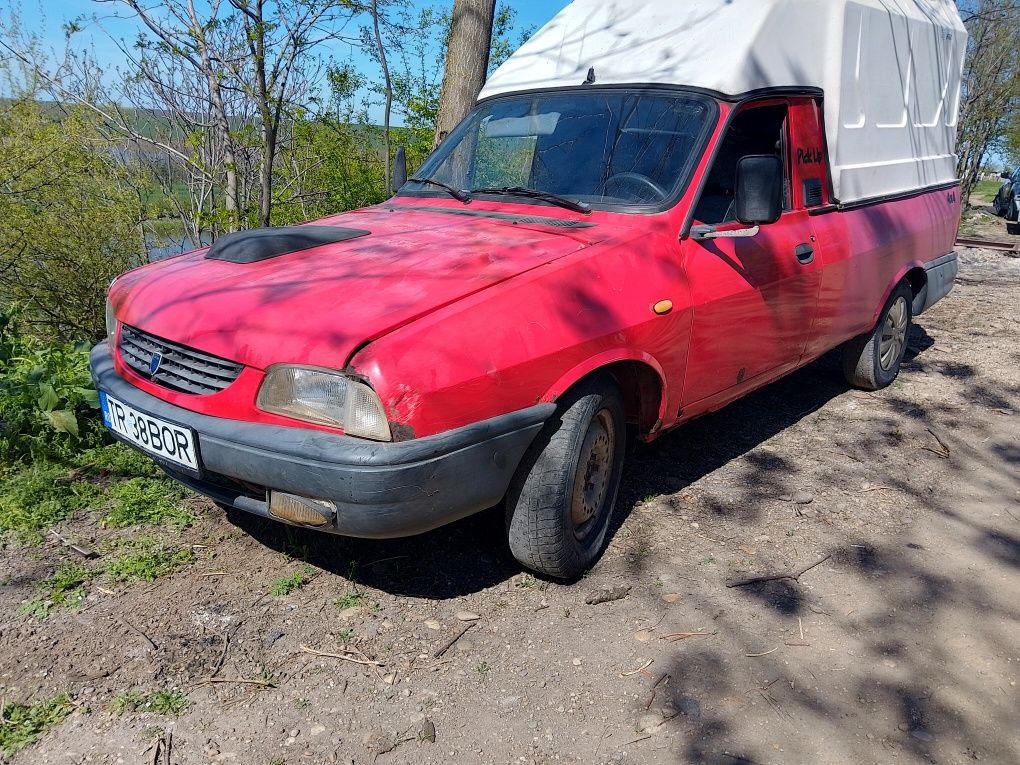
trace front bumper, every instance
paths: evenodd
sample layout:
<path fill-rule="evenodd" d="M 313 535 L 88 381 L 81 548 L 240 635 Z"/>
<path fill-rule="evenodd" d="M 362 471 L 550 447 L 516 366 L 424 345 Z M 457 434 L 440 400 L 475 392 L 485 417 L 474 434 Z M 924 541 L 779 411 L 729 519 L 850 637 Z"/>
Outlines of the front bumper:
<path fill-rule="evenodd" d="M 89 360 L 95 385 L 123 402 L 143 412 L 195 429 L 203 469 L 199 479 L 162 466 L 173 478 L 216 501 L 284 523 L 268 513 L 267 490 L 276 490 L 333 502 L 338 508 L 332 524 L 316 529 L 354 537 L 391 538 L 422 533 L 500 503 L 526 450 L 556 407 L 552 404 L 542 404 L 433 436 L 397 443 L 378 443 L 296 427 L 284 427 L 211 417 L 174 406 L 131 385 L 116 373 L 108 346 L 104 343 L 94 347 Z"/>

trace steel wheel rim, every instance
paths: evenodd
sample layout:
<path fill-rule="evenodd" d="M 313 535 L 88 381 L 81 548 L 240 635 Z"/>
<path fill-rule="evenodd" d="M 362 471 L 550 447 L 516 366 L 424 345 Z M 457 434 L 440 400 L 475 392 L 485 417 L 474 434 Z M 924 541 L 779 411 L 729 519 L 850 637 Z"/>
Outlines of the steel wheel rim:
<path fill-rule="evenodd" d="M 611 413 L 603 408 L 593 418 L 583 441 L 577 465 L 571 500 L 570 516 L 575 536 L 583 540 L 596 529 L 609 492 L 616 449 L 616 427 Z"/>
<path fill-rule="evenodd" d="M 909 319 L 906 299 L 901 295 L 890 307 L 883 325 L 879 345 L 879 359 L 881 368 L 885 371 L 889 371 L 900 358 L 905 346 Z"/>

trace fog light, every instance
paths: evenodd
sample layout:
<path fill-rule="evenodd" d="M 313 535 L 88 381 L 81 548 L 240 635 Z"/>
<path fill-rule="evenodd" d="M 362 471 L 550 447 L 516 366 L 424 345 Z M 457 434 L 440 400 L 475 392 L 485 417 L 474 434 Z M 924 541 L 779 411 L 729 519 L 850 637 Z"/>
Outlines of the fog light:
<path fill-rule="evenodd" d="M 336 511 L 335 505 L 327 501 L 311 499 L 277 491 L 271 491 L 269 499 L 269 511 L 272 516 L 293 523 L 307 526 L 320 527 L 330 523 Z"/>

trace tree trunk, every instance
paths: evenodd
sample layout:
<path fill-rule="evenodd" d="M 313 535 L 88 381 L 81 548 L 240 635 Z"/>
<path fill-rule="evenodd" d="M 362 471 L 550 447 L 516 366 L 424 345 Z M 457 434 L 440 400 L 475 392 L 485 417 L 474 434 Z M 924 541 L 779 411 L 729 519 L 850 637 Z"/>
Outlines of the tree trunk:
<path fill-rule="evenodd" d="M 438 145 L 468 113 L 473 106 L 486 78 L 491 42 L 495 0 L 455 0 L 444 76 L 438 113 L 434 146 Z"/>
<path fill-rule="evenodd" d="M 272 226 L 273 180 L 273 172 L 275 163 L 278 135 L 276 127 L 272 123 L 263 125 L 263 136 L 262 159 L 260 171 L 260 206 L 259 223 L 263 228 Z"/>
<path fill-rule="evenodd" d="M 392 81 L 384 45 L 380 30 L 378 0 L 372 0 L 371 9 L 376 47 L 384 77 L 385 100 L 383 133 L 384 141 L 384 182 L 387 198 L 391 196 L 393 192 L 392 185 L 390 136 L 391 132 L 391 116 L 393 97 Z"/>

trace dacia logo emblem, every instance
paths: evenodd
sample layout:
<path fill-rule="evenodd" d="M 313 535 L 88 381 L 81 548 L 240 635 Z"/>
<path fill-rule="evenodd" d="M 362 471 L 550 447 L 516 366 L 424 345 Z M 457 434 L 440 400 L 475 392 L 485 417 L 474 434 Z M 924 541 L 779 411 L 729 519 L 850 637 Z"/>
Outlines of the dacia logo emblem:
<path fill-rule="evenodd" d="M 155 376 L 155 375 L 159 370 L 163 360 L 163 355 L 158 352 L 154 352 L 151 357 L 149 363 L 149 370 L 150 378 Z"/>

